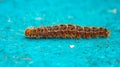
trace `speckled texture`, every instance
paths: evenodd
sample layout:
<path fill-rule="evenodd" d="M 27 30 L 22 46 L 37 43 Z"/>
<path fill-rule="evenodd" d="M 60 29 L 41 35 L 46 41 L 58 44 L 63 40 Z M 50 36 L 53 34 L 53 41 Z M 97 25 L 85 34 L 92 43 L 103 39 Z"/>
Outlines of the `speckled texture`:
<path fill-rule="evenodd" d="M 120 0 L 0 0 L 0 52 L 0 67 L 119 67 L 120 65 Z M 29 39 L 25 38 L 24 34 L 24 30 L 28 27 L 33 26 L 37 26 L 37 27 L 41 26 L 54 25 L 62 24 L 62 23 L 66 24 L 70 23 L 79 25 L 84 26 L 93 26 L 104 27 L 110 30 L 111 32 L 110 37 L 108 38 L 103 38 L 83 39 L 78 39 L 80 40 L 72 39 Z"/>

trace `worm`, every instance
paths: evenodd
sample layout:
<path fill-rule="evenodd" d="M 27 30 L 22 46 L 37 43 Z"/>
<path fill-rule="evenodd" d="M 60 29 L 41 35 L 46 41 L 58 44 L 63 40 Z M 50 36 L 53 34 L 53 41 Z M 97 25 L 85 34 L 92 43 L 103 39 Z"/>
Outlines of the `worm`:
<path fill-rule="evenodd" d="M 77 39 L 84 38 L 88 39 L 92 38 L 96 38 L 100 37 L 107 38 L 109 36 L 110 32 L 108 29 L 101 27 L 89 27 L 85 26 L 85 27 L 80 26 L 71 24 L 59 24 L 61 25 L 48 26 L 42 27 L 44 26 L 37 28 L 35 27 L 31 29 L 32 28 L 27 28 L 25 31 L 25 36 L 29 38 L 73 38 Z"/>

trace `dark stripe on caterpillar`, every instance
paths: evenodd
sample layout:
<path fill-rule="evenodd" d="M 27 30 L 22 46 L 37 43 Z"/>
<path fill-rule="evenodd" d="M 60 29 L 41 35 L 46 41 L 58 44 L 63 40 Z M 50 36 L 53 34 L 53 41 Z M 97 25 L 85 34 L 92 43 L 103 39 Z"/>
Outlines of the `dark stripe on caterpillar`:
<path fill-rule="evenodd" d="M 36 28 L 31 29 L 29 28 L 25 30 L 25 36 L 29 38 L 77 38 L 75 39 L 84 38 L 88 38 L 86 39 L 93 38 L 104 37 L 104 38 L 108 37 L 110 33 L 108 29 L 101 27 L 83 27 L 75 25 L 69 24 L 65 25 L 67 24 L 61 24 L 57 26 L 48 26 L 44 27 Z"/>

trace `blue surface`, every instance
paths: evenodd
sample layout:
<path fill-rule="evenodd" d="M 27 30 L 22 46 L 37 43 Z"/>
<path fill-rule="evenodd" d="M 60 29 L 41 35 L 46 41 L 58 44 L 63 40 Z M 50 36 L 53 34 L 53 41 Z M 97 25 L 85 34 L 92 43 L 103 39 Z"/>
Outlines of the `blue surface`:
<path fill-rule="evenodd" d="M 0 0 L 0 52 L 0 67 L 120 67 L 120 0 Z M 78 39 L 80 40 L 72 39 L 26 39 L 24 36 L 24 32 L 27 27 L 34 26 L 38 27 L 41 26 L 45 26 L 49 25 L 50 26 L 55 25 L 62 24 L 66 24 L 70 23 L 75 24 L 82 26 L 93 26 L 104 27 L 110 30 L 111 33 L 109 38 L 95 38 L 87 40 L 88 39 Z M 70 48 L 70 44 L 75 46 L 74 48 Z"/>

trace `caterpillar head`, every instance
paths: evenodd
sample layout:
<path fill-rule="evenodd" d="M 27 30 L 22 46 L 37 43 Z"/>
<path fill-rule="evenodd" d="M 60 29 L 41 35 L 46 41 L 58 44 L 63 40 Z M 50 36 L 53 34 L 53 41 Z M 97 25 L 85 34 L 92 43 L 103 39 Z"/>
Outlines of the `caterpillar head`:
<path fill-rule="evenodd" d="M 36 27 L 32 26 L 28 27 L 25 31 L 25 36 L 29 38 L 33 38 L 37 36 L 36 34 L 38 31 Z"/>
<path fill-rule="evenodd" d="M 31 35 L 31 28 L 30 30 L 29 28 L 25 30 L 25 35 L 26 37 L 30 37 Z"/>

